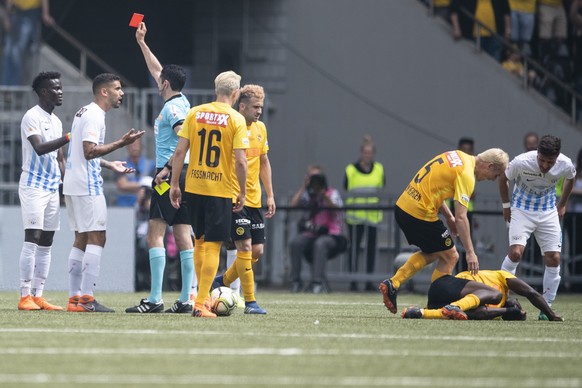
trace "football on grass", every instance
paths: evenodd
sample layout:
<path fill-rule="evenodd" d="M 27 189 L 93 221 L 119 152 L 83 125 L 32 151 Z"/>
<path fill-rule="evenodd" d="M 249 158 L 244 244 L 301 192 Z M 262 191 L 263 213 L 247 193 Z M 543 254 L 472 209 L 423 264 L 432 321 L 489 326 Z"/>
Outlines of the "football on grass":
<path fill-rule="evenodd" d="M 234 292 L 228 287 L 219 287 L 212 290 L 211 294 L 212 306 L 212 310 L 216 315 L 221 316 L 228 316 L 232 314 L 237 307 L 238 299 Z"/>

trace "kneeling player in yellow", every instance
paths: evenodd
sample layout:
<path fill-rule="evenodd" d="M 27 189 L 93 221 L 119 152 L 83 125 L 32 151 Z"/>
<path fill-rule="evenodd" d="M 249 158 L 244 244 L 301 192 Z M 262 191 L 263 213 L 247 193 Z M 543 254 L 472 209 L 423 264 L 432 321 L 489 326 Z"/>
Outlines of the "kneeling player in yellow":
<path fill-rule="evenodd" d="M 508 298 L 509 291 L 525 297 L 536 307 L 546 314 L 550 321 L 560 321 L 564 319 L 555 313 L 540 294 L 525 282 L 505 270 L 483 270 L 474 275 L 467 271 L 459 273 L 455 276 L 445 275 L 434 281 L 429 288 L 427 308 L 423 309 L 412 307 L 406 308 L 402 313 L 403 318 L 445 319 L 464 320 L 485 320 L 501 317 L 505 320 L 525 320 L 526 314 L 517 301 Z"/>

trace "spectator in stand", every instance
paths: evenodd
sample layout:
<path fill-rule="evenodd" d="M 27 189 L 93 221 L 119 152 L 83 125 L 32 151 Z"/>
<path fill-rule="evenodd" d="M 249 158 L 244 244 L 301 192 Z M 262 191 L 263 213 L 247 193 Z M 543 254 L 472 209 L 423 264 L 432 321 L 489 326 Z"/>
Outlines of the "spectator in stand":
<path fill-rule="evenodd" d="M 350 206 L 357 205 L 367 207 L 379 205 L 378 193 L 386 185 L 383 165 L 374 160 L 376 148 L 370 135 L 365 135 L 360 149 L 360 156 L 357 161 L 348 165 L 345 170 L 344 181 L 344 189 L 349 193 L 345 204 Z M 376 255 L 377 225 L 382 221 L 383 215 L 382 211 L 366 209 L 362 210 L 346 210 L 346 221 L 351 242 L 348 264 L 350 272 L 358 272 L 360 246 L 365 232 L 366 236 L 365 252 L 366 256 L 366 271 L 369 275 L 374 272 Z M 378 289 L 371 283 L 367 281 L 365 291 L 375 291 Z M 351 291 L 357 291 L 357 282 L 351 282 Z"/>
<path fill-rule="evenodd" d="M 566 43 L 568 36 L 568 23 L 563 0 L 539 0 L 538 13 L 538 53 L 539 61 L 543 66 L 547 70 L 561 81 L 569 84 L 572 80 L 572 72 L 571 68 L 570 57 Z M 542 93 L 554 103 L 567 109 L 569 108 L 570 98 L 568 94 L 564 92 L 562 88 L 553 81 L 549 80 L 542 86 Z"/>
<path fill-rule="evenodd" d="M 573 63 L 574 85 L 575 90 L 577 93 L 582 95 L 582 0 L 572 0 L 570 11 L 570 19 L 573 25 L 574 34 L 573 55 Z M 582 125 L 582 99 L 576 99 L 576 118 L 578 123 Z"/>
<path fill-rule="evenodd" d="M 448 23 L 450 23 L 450 0 L 421 0 L 430 8 L 432 3 L 432 10 L 435 15 L 440 17 L 444 19 Z"/>
<path fill-rule="evenodd" d="M 148 176 L 153 178 L 154 172 L 154 163 L 152 160 L 142 156 L 141 138 L 132 143 L 127 146 L 128 157 L 125 161 L 127 167 L 135 170 L 135 174 L 118 174 L 116 181 L 117 187 L 119 191 L 116 202 L 117 206 L 132 207 L 144 196 L 143 187 L 140 182 L 142 178 Z"/>
<path fill-rule="evenodd" d="M 533 34 L 535 22 L 536 6 L 536 0 L 509 0 L 509 3 L 511 11 L 511 25 L 512 27 L 511 40 L 524 55 L 531 55 L 531 49 L 530 44 Z"/>
<path fill-rule="evenodd" d="M 1 85 L 21 85 L 24 81 L 21 70 L 25 67 L 23 61 L 31 57 L 25 54 L 25 50 L 30 48 L 30 51 L 36 55 L 39 49 L 41 28 L 40 23 L 41 18 L 45 25 L 51 26 L 55 23 L 49 12 L 49 0 L 6 0 L 6 12 L 4 15 L 3 26 L 5 33 Z"/>
<path fill-rule="evenodd" d="M 521 54 L 518 48 L 514 46 L 513 48 L 507 50 L 506 59 L 502 63 L 502 67 L 509 72 L 520 78 L 523 78 L 525 69 L 523 65 L 522 60 Z M 528 70 L 528 81 L 530 84 L 534 82 L 536 78 L 536 74 L 534 70 Z"/>
<path fill-rule="evenodd" d="M 540 40 L 540 44 L 549 43 L 546 41 L 554 39 L 562 43 L 567 37 L 568 22 L 563 0 L 538 0 L 538 23 L 539 27 L 538 36 Z"/>
<path fill-rule="evenodd" d="M 511 39 L 511 13 L 508 0 L 451 0 L 450 10 L 451 14 L 451 21 L 453 28 L 453 37 L 457 40 L 463 38 L 473 40 L 480 37 L 481 45 L 482 49 L 498 61 L 501 62 L 504 44 L 494 33 L 499 35 L 508 41 Z M 478 20 L 483 25 L 488 28 L 479 28 L 479 24 L 474 22 L 473 19 L 465 15 L 462 9 L 466 10 Z"/>

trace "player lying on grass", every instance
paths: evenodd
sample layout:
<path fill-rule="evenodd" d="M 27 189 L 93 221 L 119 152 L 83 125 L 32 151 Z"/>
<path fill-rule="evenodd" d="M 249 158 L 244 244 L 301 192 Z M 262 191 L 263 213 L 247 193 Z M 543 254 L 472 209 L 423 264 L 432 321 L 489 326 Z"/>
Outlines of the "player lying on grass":
<path fill-rule="evenodd" d="M 409 307 L 402 312 L 402 318 L 446 319 L 463 320 L 486 320 L 501 317 L 505 320 L 525 320 L 527 314 L 516 300 L 508 300 L 509 291 L 525 297 L 537 308 L 547 315 L 550 321 L 560 321 L 564 319 L 555 313 L 540 294 L 525 282 L 505 270 L 482 270 L 473 276 L 469 271 L 461 272 L 455 276 L 449 275 L 443 276 L 432 283 L 429 289 L 427 308 Z"/>

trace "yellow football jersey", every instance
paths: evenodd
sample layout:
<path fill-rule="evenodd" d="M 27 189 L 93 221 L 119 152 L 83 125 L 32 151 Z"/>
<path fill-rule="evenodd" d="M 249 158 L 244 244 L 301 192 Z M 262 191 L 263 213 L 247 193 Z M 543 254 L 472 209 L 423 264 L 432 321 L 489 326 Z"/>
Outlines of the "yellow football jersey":
<path fill-rule="evenodd" d="M 245 206 L 256 208 L 262 207 L 261 198 L 260 173 L 260 157 L 268 152 L 269 148 L 268 144 L 266 126 L 262 121 L 252 122 L 247 128 L 247 133 L 249 141 L 249 147 L 246 151 L 248 168 L 246 186 L 246 191 Z M 235 170 L 233 172 L 233 200 L 236 199 L 236 193 L 240 192 Z"/>
<path fill-rule="evenodd" d="M 233 191 L 234 161 L 234 149 L 247 149 L 249 145 L 246 128 L 246 122 L 243 116 L 227 104 L 219 102 L 214 102 L 193 107 L 189 112 L 178 135 L 190 140 L 190 158 L 186 178 L 185 191 L 196 194 L 226 198 L 231 198 Z"/>
<path fill-rule="evenodd" d="M 494 307 L 502 307 L 504 306 L 508 296 L 509 290 L 507 283 L 507 278 L 516 278 L 513 274 L 503 270 L 480 270 L 477 275 L 473 275 L 468 271 L 461 272 L 455 277 L 469 280 L 473 280 L 477 282 L 485 284 L 496 289 L 502 293 L 502 299 L 500 303 L 495 305 L 487 305 Z"/>
<path fill-rule="evenodd" d="M 445 199 L 452 198 L 468 208 L 475 184 L 474 170 L 475 166 L 475 158 L 463 152 L 456 150 L 446 152 L 438 155 L 421 168 L 396 203 L 403 211 L 418 219 L 431 222 L 437 221 L 439 209 Z"/>
<path fill-rule="evenodd" d="M 509 0 L 510 8 L 513 11 L 515 11 L 527 13 L 535 13 L 536 11 L 536 1 L 538 0 Z M 515 29 L 515 26 L 511 26 L 514 27 Z"/>

